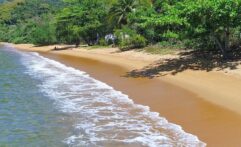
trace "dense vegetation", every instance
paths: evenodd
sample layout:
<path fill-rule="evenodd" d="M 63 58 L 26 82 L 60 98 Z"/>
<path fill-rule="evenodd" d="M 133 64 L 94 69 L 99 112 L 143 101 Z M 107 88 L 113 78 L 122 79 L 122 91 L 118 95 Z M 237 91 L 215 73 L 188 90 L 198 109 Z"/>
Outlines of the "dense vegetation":
<path fill-rule="evenodd" d="M 76 44 L 101 45 L 107 45 L 114 44 L 119 46 L 123 50 L 135 48 L 141 48 L 149 45 L 153 45 L 157 44 L 171 47 L 176 46 L 184 48 L 190 48 L 206 50 L 218 50 L 227 58 L 227 53 L 239 47 L 241 42 L 240 36 L 241 30 L 241 0 L 148 0 L 63 0 L 11 0 L 0 5 L 0 40 L 5 41 L 19 43 L 34 43 L 40 45 L 59 43 Z M 106 38 L 109 33 L 113 40 Z"/>
<path fill-rule="evenodd" d="M 55 15 L 59 8 L 63 5 L 61 1 L 55 0 L 12 0 L 13 1 L 6 2 L 0 5 L 0 40 L 5 41 L 17 43 L 33 43 L 42 45 L 47 44 L 56 43 L 55 22 Z"/>

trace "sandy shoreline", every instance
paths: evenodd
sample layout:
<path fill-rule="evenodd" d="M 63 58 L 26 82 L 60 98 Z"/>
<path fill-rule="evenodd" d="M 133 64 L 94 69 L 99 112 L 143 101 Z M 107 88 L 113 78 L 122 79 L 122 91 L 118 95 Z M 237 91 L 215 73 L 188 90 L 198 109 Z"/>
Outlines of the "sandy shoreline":
<path fill-rule="evenodd" d="M 227 69 L 220 71 L 204 72 L 206 71 L 195 71 L 187 70 L 174 76 L 170 74 L 165 76 L 159 77 L 161 80 L 178 86 L 191 91 L 208 101 L 209 101 L 227 108 L 240 114 L 241 114 L 241 108 L 239 108 L 241 105 L 241 90 L 240 92 L 241 84 L 241 65 L 234 70 L 229 70 Z M 18 45 L 14 45 L 16 48 L 29 51 L 46 52 L 50 52 L 56 54 L 73 56 L 78 57 L 91 59 L 106 63 L 111 64 L 117 65 L 128 69 L 129 71 L 142 68 L 151 64 L 157 61 L 161 58 L 175 58 L 175 55 L 164 55 L 166 56 L 150 55 L 133 51 L 118 53 L 117 49 L 113 48 L 105 49 L 99 49 L 87 50 L 82 48 L 78 49 L 72 49 L 56 51 L 50 51 L 56 46 L 33 47 L 33 45 L 27 44 L 22 44 Z"/>
<path fill-rule="evenodd" d="M 120 90 L 129 95 L 135 102 L 149 106 L 150 106 L 151 110 L 158 112 L 172 122 L 181 125 L 184 129 L 186 131 L 196 135 L 210 146 L 240 146 L 241 144 L 240 138 L 241 134 L 241 90 L 240 92 L 241 84 L 241 68 L 238 68 L 232 71 L 214 71 L 210 72 L 200 71 L 192 71 L 190 70 L 184 71 L 174 76 L 170 75 L 162 76 L 154 79 L 140 78 L 125 77 L 127 72 L 147 66 L 163 58 L 176 58 L 176 55 L 168 56 L 149 55 L 139 52 L 129 51 L 131 52 L 118 53 L 116 49 L 112 48 L 108 49 L 96 49 L 92 50 L 80 49 L 73 49 L 54 51 L 50 51 L 56 46 L 40 47 L 34 47 L 31 45 L 21 44 L 23 45 L 14 45 L 16 48 L 27 51 L 34 51 L 41 52 L 44 56 L 55 59 L 68 65 L 78 68 L 87 72 L 94 77 L 113 86 L 115 89 Z"/>

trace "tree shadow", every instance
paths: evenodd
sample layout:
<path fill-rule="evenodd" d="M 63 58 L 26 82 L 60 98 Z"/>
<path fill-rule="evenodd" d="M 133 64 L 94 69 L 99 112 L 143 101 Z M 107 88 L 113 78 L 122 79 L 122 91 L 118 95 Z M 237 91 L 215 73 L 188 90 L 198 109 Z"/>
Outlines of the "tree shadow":
<path fill-rule="evenodd" d="M 237 68 L 237 66 L 241 64 L 241 49 L 236 49 L 231 51 L 228 56 L 231 57 L 227 59 L 223 59 L 222 55 L 217 51 L 200 51 L 202 50 L 188 51 L 179 53 L 179 58 L 176 58 L 162 59 L 147 66 L 141 69 L 136 69 L 129 72 L 124 76 L 126 77 L 132 77 L 136 78 L 143 77 L 151 78 L 163 76 L 168 75 L 173 75 L 177 74 L 186 70 L 201 70 L 209 72 L 215 69 L 215 70 L 219 70 L 228 69 L 233 70 Z"/>

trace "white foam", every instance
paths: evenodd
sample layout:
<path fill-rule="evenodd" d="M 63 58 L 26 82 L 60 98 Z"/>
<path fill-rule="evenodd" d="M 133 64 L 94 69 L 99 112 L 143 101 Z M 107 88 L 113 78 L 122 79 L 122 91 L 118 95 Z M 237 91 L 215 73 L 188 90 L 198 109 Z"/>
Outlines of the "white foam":
<path fill-rule="evenodd" d="M 150 112 L 149 107 L 135 104 L 133 102 L 128 96 L 116 90 L 104 83 L 94 79 L 82 71 L 64 65 L 60 63 L 41 56 L 36 53 L 20 53 L 22 57 L 22 62 L 26 67 L 28 69 L 26 73 L 42 82 L 39 86 L 40 90 L 50 98 L 53 99 L 55 106 L 61 111 L 68 114 L 77 116 L 74 126 L 75 130 L 74 132 L 70 132 L 72 135 L 63 141 L 70 146 L 104 146 L 108 144 L 115 144 L 132 145 L 156 147 L 159 146 L 205 146 L 205 143 L 201 142 L 197 137 L 191 134 L 184 132 L 180 126 L 170 123 L 164 118 L 159 116 L 159 113 L 154 112 Z"/>

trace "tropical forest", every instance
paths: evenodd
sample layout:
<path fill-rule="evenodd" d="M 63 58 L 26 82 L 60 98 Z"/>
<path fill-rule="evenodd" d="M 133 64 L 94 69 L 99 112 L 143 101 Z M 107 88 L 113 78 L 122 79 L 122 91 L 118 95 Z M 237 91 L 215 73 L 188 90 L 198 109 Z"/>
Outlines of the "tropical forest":
<path fill-rule="evenodd" d="M 74 44 L 77 46 L 85 44 L 89 46 L 114 46 L 119 47 L 122 51 L 141 48 L 150 47 L 157 49 L 161 48 L 180 49 L 189 49 L 205 51 L 216 52 L 223 58 L 232 58 L 240 47 L 241 39 L 241 0 L 144 0 L 52 0 L 0 0 L 0 39 L 2 42 L 21 43 L 32 43 L 38 45 L 61 44 Z"/>

